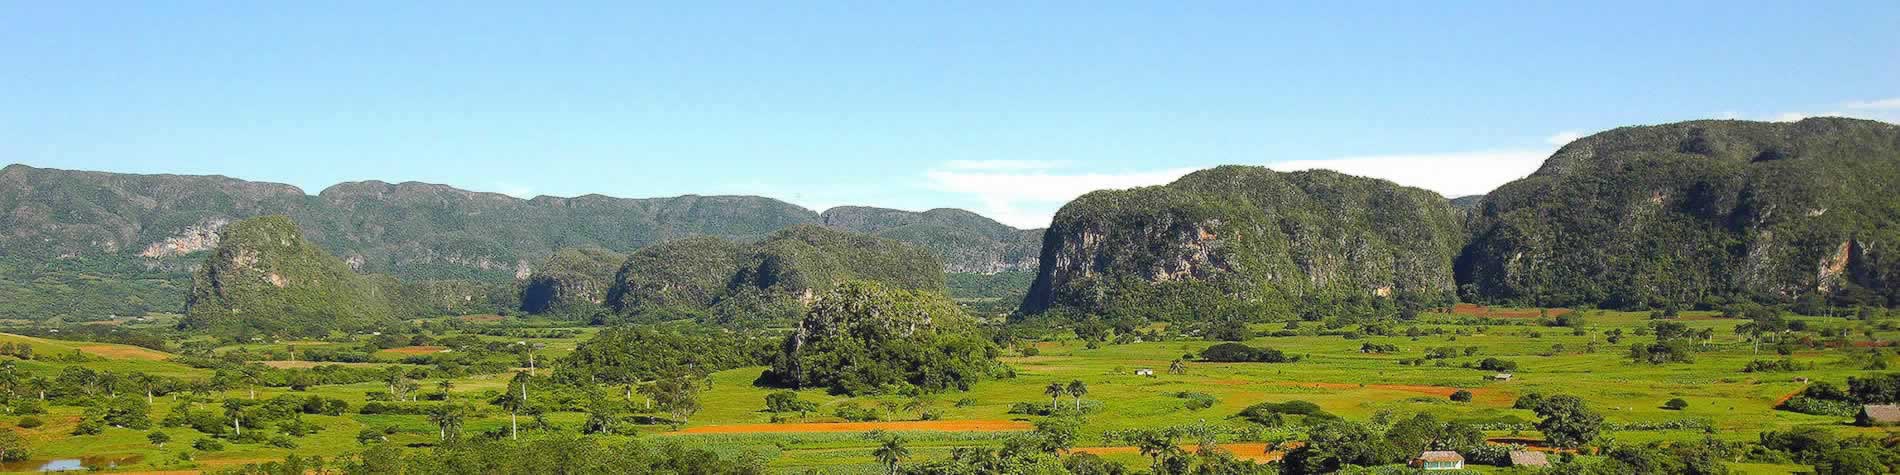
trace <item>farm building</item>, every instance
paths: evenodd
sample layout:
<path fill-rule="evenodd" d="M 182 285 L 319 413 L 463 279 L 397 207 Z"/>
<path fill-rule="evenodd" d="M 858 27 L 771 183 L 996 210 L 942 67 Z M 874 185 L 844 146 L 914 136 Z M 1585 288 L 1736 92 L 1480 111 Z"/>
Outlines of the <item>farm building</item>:
<path fill-rule="evenodd" d="M 1549 462 L 1545 453 L 1541 452 L 1521 450 L 1509 451 L 1508 458 L 1509 456 L 1510 466 L 1517 467 L 1549 467 Z"/>
<path fill-rule="evenodd" d="M 1459 453 L 1452 451 L 1426 451 L 1411 461 L 1410 466 L 1425 470 L 1460 470 L 1464 468 L 1464 458 Z"/>
<path fill-rule="evenodd" d="M 1497 373 L 1489 378 L 1496 381 L 1510 381 L 1513 376 L 1511 373 Z"/>
<path fill-rule="evenodd" d="M 1900 424 L 1900 405 L 1864 405 L 1862 411 L 1856 416 L 1856 424 L 1864 426 L 1883 426 Z"/>
<path fill-rule="evenodd" d="M 1151 377 L 1154 376 L 1154 371 L 1151 369 L 1144 368 L 1135 370 L 1135 374 L 1139 376 L 1147 376 Z"/>

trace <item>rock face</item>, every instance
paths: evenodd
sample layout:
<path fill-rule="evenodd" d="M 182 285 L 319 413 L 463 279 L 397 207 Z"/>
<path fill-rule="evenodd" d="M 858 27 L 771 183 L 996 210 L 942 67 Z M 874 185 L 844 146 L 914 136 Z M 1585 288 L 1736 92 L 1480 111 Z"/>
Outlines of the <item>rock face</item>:
<path fill-rule="evenodd" d="M 1088 193 L 1062 208 L 1045 235 L 1038 274 L 1021 310 L 1033 314 L 1057 307 L 1101 313 L 1123 296 L 1141 295 L 1161 286 L 1205 287 L 1217 298 L 1282 306 L 1309 299 L 1397 297 L 1445 301 L 1453 291 L 1452 260 L 1462 240 L 1457 211 L 1441 195 L 1384 181 L 1324 171 L 1281 173 L 1259 167 L 1225 166 L 1192 173 L 1169 185 Z"/>
<path fill-rule="evenodd" d="M 789 323 L 819 294 L 847 281 L 873 282 L 893 289 L 944 292 L 946 288 L 941 262 L 920 247 L 893 240 L 813 225 L 802 225 L 785 228 L 750 246 L 716 238 L 691 238 L 649 246 L 633 254 L 617 272 L 606 300 L 610 308 L 624 315 L 656 313 L 669 318 L 685 316 L 713 316 L 723 323 Z"/>
<path fill-rule="evenodd" d="M 1900 241 L 1900 126 L 1861 120 L 1829 118 L 1786 123 L 1703 121 L 1615 129 L 1584 138 L 1560 148 L 1535 174 L 1492 191 L 1474 211 L 1470 224 L 1471 240 L 1462 253 L 1457 268 L 1463 294 L 1471 300 L 1566 305 L 1590 304 L 1621 308 L 1722 303 L 1743 298 L 1773 303 L 1826 296 L 1844 304 L 1892 304 L 1900 295 L 1900 262 L 1888 250 Z"/>
<path fill-rule="evenodd" d="M 247 331 L 271 334 L 319 335 L 333 329 L 361 328 L 390 321 L 393 315 L 385 289 L 350 271 L 345 263 L 304 239 L 301 232 L 287 216 L 267 216 L 244 220 L 227 227 L 214 250 L 195 274 L 182 327 L 231 335 Z"/>
<path fill-rule="evenodd" d="M 916 244 L 926 249 L 945 263 L 945 272 L 988 274 L 1032 271 L 1036 270 L 1042 229 L 1019 230 L 967 211 L 955 209 L 934 209 L 920 213 L 880 208 L 844 206 L 830 209 L 819 215 L 823 225 Z"/>
<path fill-rule="evenodd" d="M 615 273 L 626 259 L 625 255 L 598 248 L 569 248 L 556 251 L 523 283 L 520 309 L 530 313 L 590 311 L 605 305 L 609 290 L 614 284 Z"/>
<path fill-rule="evenodd" d="M 220 176 L 144 175 L 62 170 L 10 165 L 0 171 L 0 301 L 14 303 L 0 309 L 0 318 L 40 319 L 52 315 L 92 318 L 157 311 L 178 311 L 192 272 L 226 226 L 249 217 L 284 214 L 298 224 L 306 239 L 342 258 L 356 272 L 389 274 L 409 282 L 460 280 L 499 283 L 530 278 L 538 265 L 562 247 L 589 247 L 627 253 L 651 244 L 701 235 L 751 243 L 787 226 L 821 223 L 820 214 L 774 199 L 745 196 L 688 196 L 646 199 L 624 199 L 601 196 L 517 198 L 426 183 L 348 182 L 329 187 L 313 197 L 290 185 L 244 181 Z M 873 217 L 840 220 L 837 227 L 883 232 L 887 237 L 916 243 L 954 260 L 946 269 L 977 271 L 1025 266 L 1023 253 L 997 241 L 1015 231 L 973 214 L 944 209 L 922 213 L 882 210 Z M 976 233 L 938 238 L 937 231 L 964 233 L 967 227 Z M 840 208 L 833 216 L 854 215 L 850 208 Z M 87 301 L 79 308 L 64 302 Z"/>

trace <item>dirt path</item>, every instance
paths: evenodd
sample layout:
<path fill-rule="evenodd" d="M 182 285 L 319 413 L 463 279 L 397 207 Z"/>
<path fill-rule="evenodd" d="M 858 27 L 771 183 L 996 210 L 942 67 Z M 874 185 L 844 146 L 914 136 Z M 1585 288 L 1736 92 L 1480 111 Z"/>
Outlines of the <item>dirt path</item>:
<path fill-rule="evenodd" d="M 999 420 L 962 420 L 958 421 L 916 421 L 819 423 L 743 424 L 721 425 L 694 427 L 674 432 L 668 434 L 723 434 L 746 433 L 806 433 L 829 432 L 863 432 L 875 430 L 896 431 L 960 431 L 969 432 L 1024 431 L 1034 429 L 1031 424 L 1019 421 Z"/>
<path fill-rule="evenodd" d="M 84 352 L 104 357 L 116 359 L 132 359 L 152 361 L 161 361 L 171 358 L 171 354 L 136 346 L 126 346 L 94 344 L 78 344 L 74 347 Z"/>
<path fill-rule="evenodd" d="M 439 353 L 447 348 L 440 346 L 408 346 L 382 350 L 388 352 L 402 354 L 415 355 Z"/>
<path fill-rule="evenodd" d="M 1255 462 L 1270 462 L 1279 460 L 1285 456 L 1285 451 L 1268 451 L 1266 443 L 1230 443 L 1218 445 L 1223 449 L 1229 451 L 1236 459 L 1249 460 Z M 1070 453 L 1086 453 L 1098 455 L 1123 454 L 1139 454 L 1139 448 L 1131 446 L 1108 446 L 1104 447 L 1083 447 L 1071 449 Z M 1194 444 L 1180 445 L 1181 450 L 1192 453 L 1198 448 Z"/>
<path fill-rule="evenodd" d="M 1771 408 L 1776 408 L 1780 407 L 1788 401 L 1799 395 L 1807 389 L 1807 385 L 1803 385 L 1802 387 L 1779 398 L 1771 405 Z"/>

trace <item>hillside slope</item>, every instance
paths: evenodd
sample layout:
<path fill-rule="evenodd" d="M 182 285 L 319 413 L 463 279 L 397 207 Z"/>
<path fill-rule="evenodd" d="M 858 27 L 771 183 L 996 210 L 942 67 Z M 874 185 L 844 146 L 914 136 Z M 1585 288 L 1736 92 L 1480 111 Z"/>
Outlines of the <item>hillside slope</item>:
<path fill-rule="evenodd" d="M 1469 300 L 1630 308 L 1722 303 L 1743 298 L 1775 303 L 1829 297 L 1842 305 L 1888 304 L 1900 298 L 1900 262 L 1889 249 L 1900 242 L 1900 196 L 1894 193 L 1900 180 L 1900 126 L 1864 120 L 1819 118 L 1790 123 L 1703 121 L 1615 129 L 1580 139 L 1561 148 L 1535 173 L 1486 195 L 1469 222 L 1472 240 L 1461 253 L 1457 275 Z"/>
<path fill-rule="evenodd" d="M 1434 302 L 1449 300 L 1453 289 L 1452 260 L 1462 240 L 1458 213 L 1445 198 L 1429 191 L 1327 171 L 1277 172 L 1261 167 L 1223 166 L 1190 174 L 1169 185 L 1088 193 L 1061 208 L 1044 240 L 1038 275 L 1021 309 L 1028 314 L 1062 307 L 1091 313 L 1175 303 L 1196 306 L 1222 301 L 1257 307 L 1241 313 L 1284 312 L 1299 304 L 1365 300 L 1379 296 Z"/>

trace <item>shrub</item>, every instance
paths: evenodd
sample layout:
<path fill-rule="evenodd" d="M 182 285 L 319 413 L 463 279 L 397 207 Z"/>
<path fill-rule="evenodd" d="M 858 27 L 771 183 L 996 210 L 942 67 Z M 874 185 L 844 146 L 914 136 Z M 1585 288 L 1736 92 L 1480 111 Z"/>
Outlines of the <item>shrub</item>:
<path fill-rule="evenodd" d="M 1512 407 L 1515 409 L 1523 409 L 1528 410 L 1535 409 L 1542 401 L 1544 397 L 1539 393 L 1532 392 L 1522 395 L 1514 402 Z"/>
<path fill-rule="evenodd" d="M 1671 410 L 1682 410 L 1688 407 L 1688 402 L 1680 398 L 1673 398 L 1664 403 L 1663 408 Z"/>
<path fill-rule="evenodd" d="M 16 425 L 21 428 L 30 429 L 39 427 L 43 425 L 43 421 L 37 417 L 29 416 L 20 418 Z"/>
<path fill-rule="evenodd" d="M 1205 393 L 1184 391 L 1175 393 L 1175 397 L 1186 400 L 1185 407 L 1190 410 L 1199 410 L 1208 408 L 1218 403 L 1218 399 L 1211 395 Z"/>
<path fill-rule="evenodd" d="M 1200 355 L 1201 360 L 1212 362 L 1257 362 L 1276 363 L 1297 361 L 1299 357 L 1290 357 L 1279 350 L 1268 348 L 1255 348 L 1239 343 L 1221 343 L 1210 347 L 1202 351 Z"/>
<path fill-rule="evenodd" d="M 193 448 L 202 451 L 211 452 L 222 451 L 225 447 L 224 443 L 212 438 L 202 438 L 197 440 L 192 444 Z"/>
<path fill-rule="evenodd" d="M 1456 391 L 1449 395 L 1449 400 L 1457 402 L 1471 402 L 1473 394 L 1470 391 L 1461 389 Z"/>

